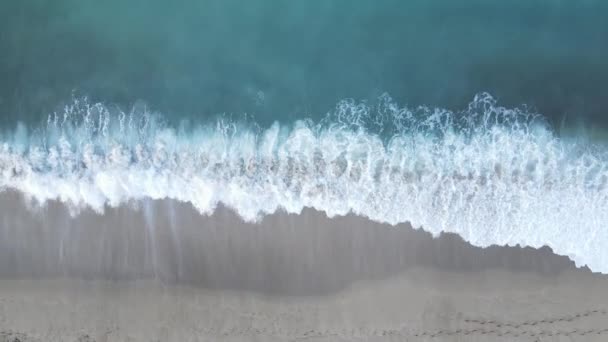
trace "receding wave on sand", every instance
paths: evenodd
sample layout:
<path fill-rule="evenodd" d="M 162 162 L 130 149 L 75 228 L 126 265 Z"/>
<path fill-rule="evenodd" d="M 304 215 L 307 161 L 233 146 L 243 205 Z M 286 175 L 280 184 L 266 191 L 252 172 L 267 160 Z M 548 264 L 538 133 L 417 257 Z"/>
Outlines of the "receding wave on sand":
<path fill-rule="evenodd" d="M 324 213 L 309 209 L 298 215 L 278 212 L 254 223 L 246 222 L 230 209 L 220 208 L 212 215 L 202 215 L 191 205 L 169 200 L 150 200 L 106 209 L 103 215 L 88 209 L 72 217 L 69 208 L 55 200 L 41 207 L 30 207 L 19 193 L 10 192 L 0 195 L 0 209 L 4 213 L 0 231 L 0 275 L 20 277 L 57 276 L 76 276 L 88 279 L 114 279 L 118 280 L 155 279 L 169 283 L 184 283 L 202 287 L 276 292 L 295 295 L 336 292 L 360 280 L 387 278 L 414 267 L 427 267 L 455 271 L 479 271 L 498 268 L 513 271 L 523 271 L 553 274 L 577 268 L 567 257 L 555 255 L 549 248 L 492 247 L 484 249 L 472 246 L 454 234 L 442 234 L 439 238 L 405 224 L 394 226 L 351 215 L 329 219 Z"/>
<path fill-rule="evenodd" d="M 450 341 L 456 339 L 494 341 L 541 337 L 584 337 L 599 341 L 606 337 L 608 299 L 605 295 L 607 277 L 575 266 L 567 257 L 555 255 L 549 248 L 474 247 L 453 233 L 435 236 L 404 224 L 394 226 L 351 215 L 332 218 L 310 208 L 298 215 L 278 212 L 251 224 L 230 209 L 220 207 L 210 216 L 201 215 L 192 205 L 170 200 L 143 201 L 106 209 L 102 215 L 90 209 L 73 216 L 68 207 L 55 200 L 43 206 L 28 204 L 18 192 L 3 192 L 0 196 L 0 337 L 8 341 L 90 341 L 164 340 L 289 341 L 300 339 L 323 341 L 434 339 Z"/>

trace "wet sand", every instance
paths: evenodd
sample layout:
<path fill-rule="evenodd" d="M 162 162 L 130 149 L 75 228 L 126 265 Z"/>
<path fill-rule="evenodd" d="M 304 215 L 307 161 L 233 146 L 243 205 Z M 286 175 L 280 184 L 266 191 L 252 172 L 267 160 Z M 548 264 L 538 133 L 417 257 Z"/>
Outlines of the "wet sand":
<path fill-rule="evenodd" d="M 0 341 L 97 341 L 405 341 L 602 341 L 608 339 L 608 277 L 575 267 L 568 258 L 553 254 L 549 248 L 492 247 L 485 249 L 473 247 L 451 233 L 436 238 L 406 225 L 394 227 L 351 216 L 328 219 L 324 214 L 308 209 L 300 215 L 274 214 L 255 224 L 242 222 L 230 209 L 220 208 L 211 216 L 202 216 L 186 204 L 169 201 L 151 201 L 108 210 L 102 215 L 85 210 L 72 219 L 65 206 L 53 202 L 42 208 L 28 209 L 18 194 L 1 193 L 0 204 Z"/>

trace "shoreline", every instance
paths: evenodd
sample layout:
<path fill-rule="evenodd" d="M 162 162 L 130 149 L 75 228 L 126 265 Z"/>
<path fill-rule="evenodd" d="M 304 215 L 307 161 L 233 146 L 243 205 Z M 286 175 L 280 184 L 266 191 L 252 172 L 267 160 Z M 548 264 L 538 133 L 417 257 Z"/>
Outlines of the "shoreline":
<path fill-rule="evenodd" d="M 200 215 L 191 205 L 170 200 L 145 201 L 106 210 L 102 215 L 87 209 L 73 217 L 67 207 L 55 200 L 43 206 L 28 209 L 21 195 L 14 193 L 0 193 L 0 214 L 5 213 L 0 221 L 0 278 L 73 277 L 87 279 L 113 280 L 154 279 L 169 283 L 221 289 L 231 288 L 261 292 L 295 295 L 321 294 L 338 291 L 359 280 L 375 280 L 396 276 L 411 268 L 424 267 L 441 270 L 473 273 L 490 269 L 536 273 L 553 276 L 565 271 L 591 273 L 588 268 L 577 268 L 568 257 L 554 254 L 548 246 L 544 248 L 492 246 L 484 248 L 472 246 L 456 234 L 444 233 L 435 237 L 421 229 L 414 229 L 408 224 L 393 225 L 377 223 L 354 215 L 330 218 L 323 213 L 308 208 L 298 215 L 279 212 L 265 217 L 258 223 L 245 223 L 234 211 L 221 206 L 210 216 Z"/>
<path fill-rule="evenodd" d="M 103 216 L 87 211 L 73 218 L 65 207 L 56 202 L 36 210 L 26 209 L 18 193 L 1 193 L 0 209 L 6 213 L 0 221 L 0 341 L 104 341 L 292 341 L 296 340 L 327 341 L 426 341 L 511 341 L 574 337 L 597 342 L 608 337 L 608 298 L 605 294 L 608 276 L 577 268 L 567 257 L 554 255 L 549 248 L 489 247 L 475 248 L 454 234 L 444 234 L 437 238 L 406 225 L 392 226 L 379 224 L 352 215 L 329 219 L 322 213 L 306 209 L 301 215 L 273 214 L 255 224 L 245 223 L 229 209 L 219 207 L 212 216 L 202 216 L 189 205 L 167 201 L 148 201 L 135 210 L 132 206 L 108 209 Z"/>

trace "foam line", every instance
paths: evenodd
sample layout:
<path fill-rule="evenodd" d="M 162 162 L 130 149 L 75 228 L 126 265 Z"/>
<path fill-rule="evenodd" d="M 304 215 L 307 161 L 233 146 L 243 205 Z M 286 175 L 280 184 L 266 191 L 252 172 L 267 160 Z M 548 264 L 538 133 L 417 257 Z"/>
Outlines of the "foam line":
<path fill-rule="evenodd" d="M 579 266 L 586 265 L 595 271 L 608 273 L 608 158 L 603 150 L 587 144 L 558 138 L 540 116 L 523 110 L 499 107 L 489 94 L 478 94 L 466 110 L 458 112 L 428 107 L 410 108 L 397 106 L 388 96 L 383 96 L 375 107 L 349 100 L 341 101 L 333 112 L 319 122 L 300 120 L 288 126 L 276 124 L 264 129 L 252 123 L 225 120 L 179 129 L 165 123 L 161 115 L 141 111 L 113 112 L 103 105 L 77 99 L 61 113 L 51 115 L 45 125 L 32 129 L 22 125 L 0 137 L 0 189 L 18 190 L 37 203 L 57 199 L 68 204 L 76 214 L 86 206 L 103 213 L 104 207 L 147 198 L 158 199 L 167 198 L 190 203 L 202 214 L 211 214 L 220 202 L 233 209 L 246 221 L 257 221 L 264 215 L 280 210 L 298 214 L 306 206 L 324 211 L 331 217 L 352 212 L 376 221 L 394 224 L 408 222 L 432 233 L 455 232 L 475 246 L 503 245 L 550 246 L 556 253 L 571 257 Z"/>

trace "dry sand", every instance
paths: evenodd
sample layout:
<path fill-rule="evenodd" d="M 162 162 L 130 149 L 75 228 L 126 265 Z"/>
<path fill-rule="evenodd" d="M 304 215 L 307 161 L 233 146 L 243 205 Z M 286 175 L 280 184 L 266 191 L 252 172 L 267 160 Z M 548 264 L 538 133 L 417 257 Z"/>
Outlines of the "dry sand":
<path fill-rule="evenodd" d="M 300 215 L 274 214 L 255 224 L 244 223 L 228 209 L 219 208 L 213 216 L 201 216 L 188 205 L 167 201 L 154 201 L 108 210 L 102 215 L 86 211 L 71 219 L 67 209 L 55 202 L 31 212 L 18 195 L 5 193 L 0 196 L 0 341 L 427 341 L 608 341 L 608 277 L 575 268 L 568 258 L 555 255 L 547 248 L 539 250 L 514 247 L 474 248 L 453 234 L 436 238 L 406 225 L 391 227 L 352 216 L 329 219 L 323 214 L 308 209 Z"/>

